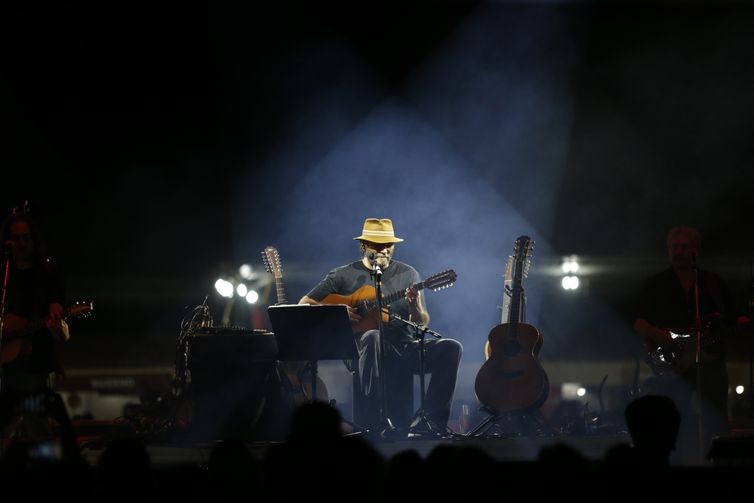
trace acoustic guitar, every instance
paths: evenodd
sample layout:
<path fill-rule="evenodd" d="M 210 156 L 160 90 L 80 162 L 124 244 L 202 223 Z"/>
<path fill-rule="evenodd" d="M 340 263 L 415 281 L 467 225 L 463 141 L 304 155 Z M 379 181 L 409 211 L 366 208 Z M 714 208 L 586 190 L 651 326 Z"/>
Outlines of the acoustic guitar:
<path fill-rule="evenodd" d="M 482 365 L 475 379 L 475 393 L 480 402 L 487 407 L 501 413 L 524 411 L 540 408 L 549 394 L 549 378 L 537 358 L 542 345 L 542 337 L 534 326 L 520 321 L 523 292 L 522 281 L 526 269 L 528 269 L 533 249 L 533 241 L 527 236 L 520 236 L 516 241 L 514 250 L 512 287 L 508 322 L 498 325 L 491 330 L 488 336 L 489 348 L 489 359 Z"/>
<path fill-rule="evenodd" d="M 295 404 L 302 404 L 310 401 L 312 395 L 311 376 L 307 369 L 306 362 L 296 361 L 286 361 L 278 363 L 288 381 L 286 387 L 291 394 L 292 399 Z M 273 277 L 275 282 L 277 301 L 277 305 L 287 304 L 282 273 L 282 263 L 278 251 L 275 247 L 269 246 L 262 251 L 262 257 L 265 268 Z M 317 399 L 329 403 L 329 394 L 324 382 L 317 376 L 316 387 Z"/>
<path fill-rule="evenodd" d="M 30 354 L 33 350 L 31 338 L 38 331 L 46 326 L 50 322 L 48 318 L 30 321 L 23 317 L 12 313 L 6 313 L 3 323 L 3 342 L 0 359 L 1 363 L 3 364 L 13 361 L 20 355 Z M 65 309 L 63 315 L 63 319 L 80 319 L 89 316 L 93 311 L 93 302 L 78 302 Z"/>
<path fill-rule="evenodd" d="M 364 285 L 349 295 L 329 294 L 320 301 L 325 304 L 344 304 L 356 308 L 361 318 L 358 322 L 352 323 L 352 329 L 354 333 L 361 333 L 378 327 L 378 319 L 376 295 L 376 289 L 370 285 Z M 457 278 L 456 272 L 452 269 L 435 274 L 420 282 L 411 286 L 417 290 L 427 289 L 434 291 L 439 291 L 453 286 Z M 390 304 L 404 298 L 406 293 L 403 289 L 388 295 L 383 295 L 383 306 L 382 319 L 384 323 L 389 322 L 389 313 L 388 308 Z"/>

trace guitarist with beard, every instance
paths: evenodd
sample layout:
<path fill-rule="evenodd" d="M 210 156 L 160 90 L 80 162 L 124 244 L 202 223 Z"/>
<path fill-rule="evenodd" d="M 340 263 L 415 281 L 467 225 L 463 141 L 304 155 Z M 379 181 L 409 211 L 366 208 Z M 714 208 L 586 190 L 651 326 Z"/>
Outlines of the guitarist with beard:
<path fill-rule="evenodd" d="M 0 432 L 4 433 L 14 418 L 29 412 L 40 412 L 29 407 L 48 407 L 56 403 L 56 410 L 41 410 L 56 418 L 65 414 L 59 409 L 62 403 L 49 386 L 49 375 L 53 373 L 57 381 L 63 381 L 64 372 L 59 360 L 56 345 L 69 339 L 68 327 L 64 319 L 64 295 L 62 278 L 59 272 L 43 254 L 41 239 L 28 212 L 28 207 L 24 207 L 23 211 L 15 211 L 3 223 L 1 234 L 5 252 L 2 265 L 8 264 L 6 302 L 3 320 L 3 360 L 0 387 Z M 8 358 L 8 344 L 20 340 L 21 351 Z M 24 327 L 37 320 L 43 320 L 42 328 L 33 332 L 24 331 Z"/>
<path fill-rule="evenodd" d="M 726 286 L 721 277 L 714 273 L 697 269 L 696 263 L 701 243 L 701 235 L 695 228 L 682 226 L 672 228 L 668 233 L 666 242 L 670 268 L 646 280 L 641 290 L 639 308 L 633 327 L 635 332 L 641 337 L 647 349 L 662 352 L 663 356 L 661 363 L 683 362 L 663 371 L 650 362 L 658 376 L 644 387 L 647 392 L 671 396 L 683 417 L 679 435 L 679 458 L 691 460 L 700 438 L 705 452 L 712 437 L 729 432 L 727 409 L 728 378 L 724 355 L 723 334 L 735 325 L 748 323 L 748 318 L 741 316 L 737 318 Z M 701 329 L 701 358 L 698 383 L 695 357 L 696 293 L 697 289 Z M 697 391 L 701 397 L 702 433 L 698 431 L 698 418 L 693 396 Z M 698 289 L 694 286 L 698 273 Z"/>
<path fill-rule="evenodd" d="M 422 292 L 411 286 L 422 282 L 418 272 L 411 266 L 393 259 L 395 244 L 404 240 L 395 236 L 392 221 L 388 219 L 366 218 L 361 235 L 353 239 L 359 242 L 360 259 L 330 271 L 325 278 L 298 302 L 308 304 L 345 303 L 337 300 L 368 287 L 372 281 L 370 276 L 375 262 L 382 272 L 382 287 L 383 297 L 400 292 L 402 298 L 388 305 L 390 313 L 419 324 L 426 325 L 429 319 Z M 379 428 L 379 374 L 383 368 L 386 379 L 387 410 L 396 428 L 403 431 L 410 425 L 412 411 L 405 406 L 413 401 L 413 374 L 418 373 L 419 359 L 419 345 L 411 329 L 405 324 L 393 319 L 384 322 L 385 344 L 385 358 L 378 373 L 377 367 L 379 332 L 374 326 L 364 325 L 365 320 L 356 308 L 349 305 L 349 317 L 354 328 L 359 356 L 358 367 L 365 403 L 362 412 L 364 418 L 356 421 L 372 430 Z M 441 435 L 446 432 L 462 351 L 462 345 L 454 339 L 425 339 L 424 372 L 432 374 L 427 390 L 424 411 L 430 427 L 423 426 L 424 431 L 410 431 L 415 435 Z"/>

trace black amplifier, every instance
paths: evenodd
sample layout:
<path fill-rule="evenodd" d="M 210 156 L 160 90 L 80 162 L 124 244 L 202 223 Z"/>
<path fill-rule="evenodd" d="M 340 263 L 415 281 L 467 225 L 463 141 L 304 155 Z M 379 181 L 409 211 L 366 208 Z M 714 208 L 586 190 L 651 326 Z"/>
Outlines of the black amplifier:
<path fill-rule="evenodd" d="M 271 362 L 277 360 L 278 353 L 276 340 L 273 333 L 264 330 L 235 327 L 203 327 L 194 331 L 188 339 L 189 359 L 189 367 L 192 361 L 210 359 L 215 364 L 229 363 L 233 366 L 251 362 Z"/>

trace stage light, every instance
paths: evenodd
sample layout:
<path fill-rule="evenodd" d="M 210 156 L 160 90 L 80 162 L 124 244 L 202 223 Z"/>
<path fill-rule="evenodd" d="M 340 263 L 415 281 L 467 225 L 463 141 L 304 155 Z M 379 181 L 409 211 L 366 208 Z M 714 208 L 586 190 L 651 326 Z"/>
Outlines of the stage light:
<path fill-rule="evenodd" d="M 574 290 L 578 289 L 580 283 L 578 276 L 573 275 L 569 275 L 563 277 L 561 281 L 562 288 L 566 290 Z"/>
<path fill-rule="evenodd" d="M 258 293 L 254 290 L 249 290 L 246 296 L 245 295 L 246 300 L 249 304 L 253 304 L 257 302 L 259 298 L 259 297 Z"/>
<path fill-rule="evenodd" d="M 577 391 L 576 392 L 577 396 L 582 397 L 586 395 L 586 389 L 583 387 L 579 387 Z"/>
<path fill-rule="evenodd" d="M 743 385 L 737 385 L 735 389 L 736 394 L 740 395 L 744 393 L 745 389 Z"/>
<path fill-rule="evenodd" d="M 563 258 L 562 269 L 563 273 L 567 274 L 576 273 L 579 269 L 579 264 L 577 260 L 576 256 L 572 256 Z"/>
<path fill-rule="evenodd" d="M 583 385 L 581 383 L 569 382 L 565 382 L 561 384 L 561 398 L 564 400 L 572 400 L 576 399 L 582 395 L 579 395 L 579 390 L 584 389 Z"/>
<path fill-rule="evenodd" d="M 236 291 L 239 296 L 242 297 L 246 297 L 248 290 L 247 286 L 243 283 L 239 283 L 236 287 Z"/>
<path fill-rule="evenodd" d="M 215 288 L 218 293 L 222 296 L 228 298 L 232 298 L 234 289 L 232 283 L 221 278 L 215 282 Z"/>
<path fill-rule="evenodd" d="M 239 275 L 243 278 L 247 280 L 251 280 L 252 279 L 254 275 L 253 270 L 251 265 L 247 264 L 242 264 L 239 268 Z"/>

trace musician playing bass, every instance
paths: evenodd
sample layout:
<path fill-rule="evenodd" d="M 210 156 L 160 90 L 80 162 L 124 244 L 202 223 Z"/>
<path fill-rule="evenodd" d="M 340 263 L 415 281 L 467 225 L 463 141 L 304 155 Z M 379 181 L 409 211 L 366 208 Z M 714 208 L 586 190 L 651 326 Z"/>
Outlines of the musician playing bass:
<path fill-rule="evenodd" d="M 700 252 L 701 237 L 698 231 L 690 227 L 673 227 L 668 233 L 666 242 L 670 268 L 649 278 L 642 287 L 634 330 L 642 339 L 650 355 L 654 352 L 663 356 L 649 360 L 659 377 L 651 380 L 646 391 L 671 396 L 682 415 L 682 422 L 678 448 L 680 459 L 692 459 L 697 446 L 698 422 L 697 410 L 692 399 L 699 386 L 702 408 L 702 449 L 706 450 L 712 437 L 729 432 L 727 408 L 728 379 L 725 361 L 723 337 L 737 323 L 746 323 L 749 318 L 737 317 L 727 288 L 721 277 L 714 273 L 697 269 L 696 262 Z M 695 360 L 696 348 L 695 330 L 696 322 L 697 289 L 701 333 L 701 361 L 698 384 Z M 698 272 L 698 288 L 694 287 Z"/>
<path fill-rule="evenodd" d="M 383 297 L 402 291 L 400 300 L 390 303 L 389 312 L 414 322 L 426 325 L 429 319 L 422 292 L 411 286 L 422 281 L 414 267 L 393 259 L 395 244 L 404 240 L 395 236 L 392 221 L 388 219 L 366 218 L 361 235 L 355 238 L 359 243 L 360 260 L 331 270 L 321 282 L 299 301 L 306 304 L 335 303 L 328 300 L 334 296 L 350 296 L 372 284 L 371 274 L 376 263 L 380 271 Z M 413 374 L 418 373 L 418 343 L 411 328 L 393 319 L 385 322 L 385 359 L 382 363 L 386 380 L 387 409 L 396 428 L 404 433 L 411 421 L 411 410 L 406 408 L 413 398 Z M 425 411 L 432 426 L 430 431 L 442 433 L 446 431 L 462 350 L 461 343 L 451 339 L 428 339 L 424 343 L 425 351 L 424 372 L 432 375 L 427 389 Z M 377 361 L 379 333 L 376 326 L 369 326 L 355 307 L 349 307 L 349 316 L 356 331 L 356 339 L 359 355 L 358 368 L 361 380 L 361 389 L 365 398 L 363 423 L 370 428 L 379 428 L 379 409 L 380 405 Z"/>

